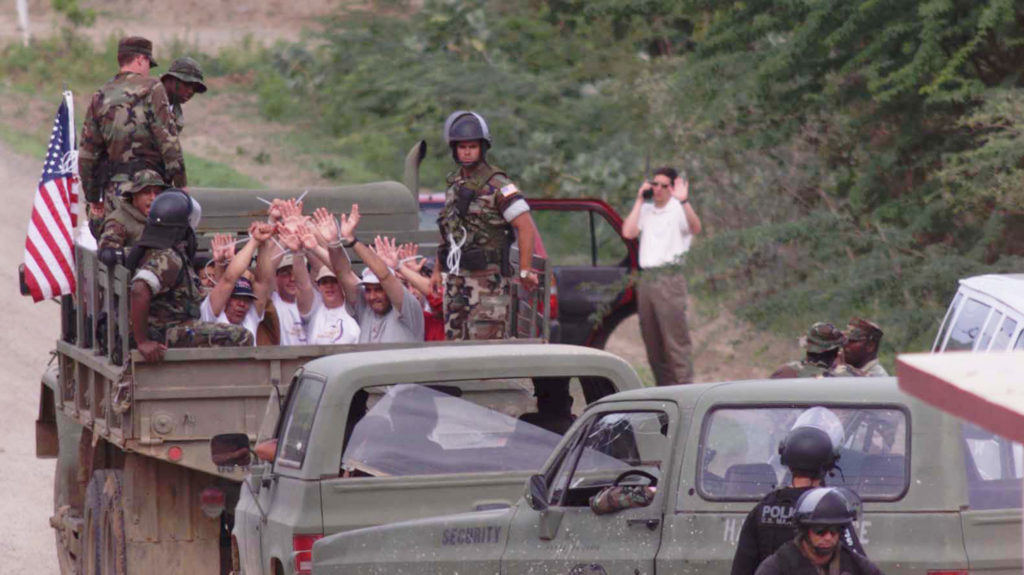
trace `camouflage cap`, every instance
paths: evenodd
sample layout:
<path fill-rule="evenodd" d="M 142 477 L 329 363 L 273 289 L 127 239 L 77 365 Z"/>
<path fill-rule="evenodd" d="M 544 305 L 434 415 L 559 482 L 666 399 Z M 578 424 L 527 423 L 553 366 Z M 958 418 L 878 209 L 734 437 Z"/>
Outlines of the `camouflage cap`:
<path fill-rule="evenodd" d="M 846 332 L 848 340 L 855 341 L 865 340 L 880 341 L 884 333 L 877 324 L 868 320 L 861 318 L 852 318 L 849 322 L 847 332 Z"/>
<path fill-rule="evenodd" d="M 195 85 L 195 91 L 198 93 L 204 93 L 207 91 L 202 70 L 198 62 L 192 58 L 186 56 L 177 59 L 173 62 L 166 73 L 161 76 L 161 79 L 171 76 L 188 83 Z"/>
<path fill-rule="evenodd" d="M 151 41 L 145 38 L 137 36 L 129 36 L 121 39 L 118 44 L 118 59 L 125 55 L 144 55 L 148 57 L 151 67 L 157 67 L 158 65 L 152 55 L 153 50 L 153 46 Z"/>
<path fill-rule="evenodd" d="M 806 338 L 806 351 L 810 353 L 822 353 L 836 349 L 842 346 L 846 341 L 845 335 L 831 323 L 817 322 L 811 326 Z"/>
<path fill-rule="evenodd" d="M 151 169 L 143 169 L 135 172 L 132 178 L 131 184 L 128 189 L 122 192 L 123 195 L 128 196 L 141 191 L 146 188 L 152 186 L 158 186 L 162 190 L 168 188 L 169 186 L 160 175 L 159 173 Z"/>

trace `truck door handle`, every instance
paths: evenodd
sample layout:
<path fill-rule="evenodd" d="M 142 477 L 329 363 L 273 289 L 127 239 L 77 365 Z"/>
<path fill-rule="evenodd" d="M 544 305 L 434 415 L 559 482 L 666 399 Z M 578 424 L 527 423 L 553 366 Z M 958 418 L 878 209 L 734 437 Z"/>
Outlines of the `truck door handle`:
<path fill-rule="evenodd" d="M 627 519 L 626 522 L 628 526 L 641 525 L 645 526 L 649 530 L 653 531 L 657 528 L 660 523 L 660 519 Z"/>

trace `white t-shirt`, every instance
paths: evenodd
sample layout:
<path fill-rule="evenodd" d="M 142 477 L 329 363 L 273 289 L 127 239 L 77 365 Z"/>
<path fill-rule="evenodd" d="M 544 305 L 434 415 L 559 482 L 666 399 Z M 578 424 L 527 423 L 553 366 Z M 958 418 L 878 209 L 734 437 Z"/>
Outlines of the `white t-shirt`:
<path fill-rule="evenodd" d="M 346 310 L 345 304 L 334 308 L 328 308 L 318 297 L 314 304 L 310 319 L 307 326 L 308 343 L 314 345 L 353 344 L 359 342 L 360 328 L 356 321 Z"/>
<path fill-rule="evenodd" d="M 218 316 L 214 317 L 209 296 L 206 296 L 201 303 L 200 309 L 202 321 L 226 324 L 231 324 L 223 310 Z M 246 329 L 253 335 L 253 341 L 255 346 L 256 336 L 256 332 L 259 324 L 263 319 L 263 315 L 257 313 L 255 302 L 249 309 L 241 324 Z"/>
<path fill-rule="evenodd" d="M 296 302 L 287 302 L 280 298 L 278 292 L 274 291 L 272 295 L 272 302 L 277 312 L 280 328 L 280 345 L 284 346 L 293 345 L 306 345 L 308 341 L 305 325 L 310 318 L 308 314 L 304 317 L 300 314 Z"/>
<path fill-rule="evenodd" d="M 639 264 L 642 269 L 650 269 L 671 263 L 689 250 L 692 241 L 692 237 L 682 203 L 673 197 L 660 209 L 651 204 L 644 204 L 641 209 L 638 223 L 640 231 L 639 256 Z"/>

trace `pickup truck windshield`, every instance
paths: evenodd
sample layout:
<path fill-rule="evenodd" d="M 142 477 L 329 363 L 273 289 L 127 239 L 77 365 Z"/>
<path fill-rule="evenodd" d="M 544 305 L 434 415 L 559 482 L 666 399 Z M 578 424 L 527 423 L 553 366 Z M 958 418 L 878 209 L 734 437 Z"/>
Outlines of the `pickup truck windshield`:
<path fill-rule="evenodd" d="M 343 469 L 350 474 L 380 476 L 539 470 L 560 440 L 562 435 L 541 427 L 545 423 L 529 417 L 533 404 L 532 392 L 527 384 L 507 382 L 502 390 L 500 385 L 486 390 L 461 389 L 453 386 L 434 386 L 401 384 L 371 391 L 369 401 L 373 404 L 354 427 L 343 456 Z M 564 417 L 570 422 L 573 416 L 567 412 Z"/>
<path fill-rule="evenodd" d="M 698 478 L 700 494 L 707 499 L 756 500 L 774 488 L 789 483 L 789 472 L 780 462 L 778 447 L 797 419 L 807 408 L 750 407 L 746 408 L 724 408 L 711 411 L 706 417 L 702 433 L 702 468 Z M 843 424 L 843 436 L 837 470 L 827 478 L 827 485 L 852 489 L 865 500 L 892 500 L 900 498 L 908 486 L 907 459 L 909 437 L 905 412 L 894 408 L 864 408 L 828 407 Z"/>

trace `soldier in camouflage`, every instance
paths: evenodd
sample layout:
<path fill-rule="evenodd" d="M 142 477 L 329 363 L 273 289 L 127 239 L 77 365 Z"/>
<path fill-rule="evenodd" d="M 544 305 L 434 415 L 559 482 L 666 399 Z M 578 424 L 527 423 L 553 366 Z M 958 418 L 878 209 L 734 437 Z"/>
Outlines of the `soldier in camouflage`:
<path fill-rule="evenodd" d="M 778 369 L 772 374 L 771 378 L 786 378 L 825 377 L 835 362 L 846 340 L 845 335 L 831 323 L 817 322 L 811 326 L 806 338 L 806 354 L 803 360 L 788 363 Z"/>
<path fill-rule="evenodd" d="M 194 94 L 201 94 L 207 91 L 202 70 L 197 61 L 192 58 L 185 56 L 174 61 L 165 74 L 160 77 L 166 91 L 171 108 L 171 115 L 179 136 L 184 128 L 184 119 L 182 106 L 191 99 Z"/>
<path fill-rule="evenodd" d="M 501 170 L 487 163 L 486 154 L 492 144 L 486 121 L 475 112 L 459 111 L 448 117 L 443 136 L 460 168 L 449 176 L 445 203 L 438 221 L 442 236 L 438 254 L 438 262 L 431 279 L 432 290 L 441 291 L 442 266 L 447 273 L 444 290 L 445 335 L 448 340 L 504 339 L 508 336 L 511 264 L 509 257 L 511 242 L 517 236 L 520 253 L 520 283 L 527 290 L 537 287 L 537 276 L 531 269 L 535 228 L 527 203 L 517 187 Z"/>
<path fill-rule="evenodd" d="M 886 377 L 888 373 L 878 360 L 878 351 L 883 332 L 877 324 L 868 320 L 860 318 L 852 318 L 848 324 L 846 333 L 847 341 L 843 348 L 842 361 L 830 370 L 829 376 L 855 376 Z"/>
<path fill-rule="evenodd" d="M 197 276 L 191 262 L 195 252 L 195 235 L 188 222 L 193 210 L 192 199 L 181 190 L 171 189 L 161 193 L 152 205 L 143 234 L 129 255 L 126 264 L 133 274 L 130 311 L 134 344 L 147 361 L 160 361 L 168 348 L 191 347 L 253 346 L 253 335 L 241 325 L 230 325 L 199 321 L 202 297 Z"/>
<path fill-rule="evenodd" d="M 133 173 L 144 168 L 155 170 L 165 181 L 182 188 L 187 184 L 183 157 L 166 92 L 161 82 L 148 76 L 151 67 L 157 66 L 152 57 L 152 42 L 140 37 L 125 37 L 118 44 L 119 73 L 94 94 L 86 111 L 79 151 L 79 173 L 85 197 L 89 204 L 90 229 L 98 236 L 105 215 L 117 208 L 118 198 L 130 185 Z"/>
<path fill-rule="evenodd" d="M 124 262 L 124 249 L 131 247 L 142 235 L 150 208 L 157 195 L 168 186 L 155 170 L 143 169 L 133 175 L 131 186 L 123 191 L 123 200 L 111 214 L 105 218 L 98 246 L 98 258 L 109 266 Z"/>

